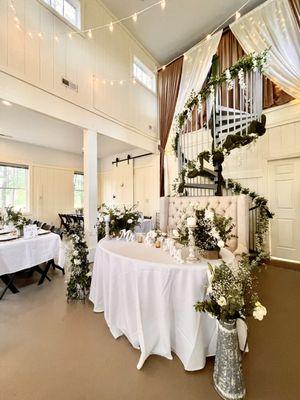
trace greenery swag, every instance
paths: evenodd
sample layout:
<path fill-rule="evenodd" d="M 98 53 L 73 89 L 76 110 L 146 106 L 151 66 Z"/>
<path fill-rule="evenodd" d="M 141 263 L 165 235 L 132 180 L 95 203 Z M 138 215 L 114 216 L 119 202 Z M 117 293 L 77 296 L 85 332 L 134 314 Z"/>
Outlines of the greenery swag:
<path fill-rule="evenodd" d="M 91 281 L 91 276 L 92 274 L 89 268 L 88 253 L 88 247 L 84 238 L 84 234 L 83 227 L 79 224 L 74 224 L 70 230 L 66 234 L 69 239 L 71 239 L 73 248 L 71 254 L 70 261 L 71 265 L 70 272 L 70 277 L 67 286 L 67 300 L 79 301 L 85 301 L 86 298 L 89 292 Z"/>

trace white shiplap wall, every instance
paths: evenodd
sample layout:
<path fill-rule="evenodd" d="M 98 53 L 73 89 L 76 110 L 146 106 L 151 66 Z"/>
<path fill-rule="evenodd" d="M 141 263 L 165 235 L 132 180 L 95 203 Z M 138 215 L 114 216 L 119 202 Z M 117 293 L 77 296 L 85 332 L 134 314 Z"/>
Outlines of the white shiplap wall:
<path fill-rule="evenodd" d="M 13 11 L 9 8 L 9 0 L 0 0 L 0 71 L 10 75 L 65 100 L 97 114 L 122 126 L 147 139 L 157 140 L 157 113 L 156 96 L 140 84 L 104 85 L 102 79 L 124 79 L 132 77 L 132 60 L 134 55 L 138 56 L 151 70 L 155 69 L 156 62 L 147 52 L 128 32 L 123 26 L 115 26 L 114 33 L 104 30 L 94 32 L 92 40 L 76 34 L 71 40 L 66 34 L 71 31 L 71 27 L 56 16 L 38 0 L 15 0 L 14 4 L 20 21 L 21 30 L 17 29 Z M 95 26 L 110 22 L 113 17 L 100 1 L 96 0 L 82 1 L 83 23 L 85 27 Z M 78 92 L 72 91 L 61 84 L 62 77 L 66 78 L 78 85 Z M 42 32 L 43 38 L 38 37 L 37 32 Z M 99 77 L 99 81 L 94 81 L 93 76 Z M 59 37 L 58 43 L 54 39 L 54 35 Z M 33 33 L 32 39 L 28 34 L 29 31 Z"/>

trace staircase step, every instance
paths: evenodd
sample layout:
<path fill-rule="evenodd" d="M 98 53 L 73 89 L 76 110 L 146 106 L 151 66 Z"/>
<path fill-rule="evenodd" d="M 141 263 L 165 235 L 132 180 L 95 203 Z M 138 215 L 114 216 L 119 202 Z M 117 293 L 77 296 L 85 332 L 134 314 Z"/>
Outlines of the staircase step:
<path fill-rule="evenodd" d="M 197 189 L 205 189 L 216 190 L 217 188 L 217 184 L 213 184 L 195 183 L 187 183 L 183 186 L 186 188 Z"/>

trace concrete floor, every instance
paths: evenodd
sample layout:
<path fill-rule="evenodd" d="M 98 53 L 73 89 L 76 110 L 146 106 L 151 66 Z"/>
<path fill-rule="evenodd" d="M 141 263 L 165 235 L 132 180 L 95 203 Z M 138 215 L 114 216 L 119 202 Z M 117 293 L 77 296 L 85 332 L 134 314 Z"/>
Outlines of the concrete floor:
<path fill-rule="evenodd" d="M 115 340 L 110 333 L 102 315 L 93 313 L 91 304 L 67 304 L 65 296 L 64 280 L 60 272 L 52 271 L 52 283 L 46 282 L 38 288 L 35 281 L 24 286 L 19 294 L 15 295 L 8 293 L 0 303 L 0 400 L 172 400 L 215 400 L 219 399 L 212 386 L 213 358 L 208 359 L 205 369 L 197 372 L 185 372 L 179 359 L 175 357 L 173 361 L 151 355 L 140 372 L 135 368 L 139 358 L 139 352 L 133 348 L 125 338 Z M 299 304 L 300 272 L 271 267 L 261 275 L 262 287 L 262 301 L 268 308 L 268 317 L 262 322 L 250 321 L 250 353 L 243 358 L 248 400 L 296 400 L 300 398 L 300 309 Z"/>

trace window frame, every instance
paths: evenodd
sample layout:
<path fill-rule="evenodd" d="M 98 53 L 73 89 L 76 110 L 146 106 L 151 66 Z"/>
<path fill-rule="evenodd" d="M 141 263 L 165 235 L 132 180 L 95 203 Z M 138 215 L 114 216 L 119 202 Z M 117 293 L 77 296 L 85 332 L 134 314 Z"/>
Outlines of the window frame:
<path fill-rule="evenodd" d="M 79 208 L 83 208 L 84 204 L 84 173 L 79 171 L 74 171 L 73 176 L 73 202 L 74 210 L 78 209 Z M 75 189 L 75 176 L 78 175 L 79 175 L 83 177 L 83 186 L 82 190 Z M 83 196 L 82 204 L 81 207 L 75 207 L 75 193 L 78 192 L 82 192 Z"/>
<path fill-rule="evenodd" d="M 24 209 L 21 209 L 23 213 L 29 213 L 30 211 L 30 170 L 29 165 L 21 164 L 10 163 L 4 162 L 0 162 L 0 167 L 4 167 L 17 168 L 22 169 L 27 171 L 26 181 L 25 188 L 17 187 L 7 187 L 4 189 L 9 189 L 16 190 L 25 189 L 26 193 L 26 204 Z M 8 206 L 11 206 L 15 208 L 16 209 L 20 209 L 14 205 L 15 204 L 11 204 Z M 2 190 L 1 186 L 0 190 Z M 8 207 L 7 206 L 3 206 L 6 207 Z"/>
<path fill-rule="evenodd" d="M 132 61 L 132 75 L 135 80 L 141 85 L 148 90 L 153 94 L 156 95 L 157 91 L 157 77 L 155 73 L 148 67 L 135 55 L 134 54 Z M 143 81 L 142 79 L 135 75 L 135 66 L 136 66 L 153 81 L 153 86 L 151 87 L 147 86 Z"/>
<path fill-rule="evenodd" d="M 82 1 L 84 0 L 63 0 L 63 12 L 62 14 L 54 8 L 51 4 L 52 0 L 38 0 L 40 4 L 41 4 L 45 7 L 53 14 L 73 29 L 79 32 L 81 32 L 82 26 L 82 12 L 81 14 L 82 6 Z M 64 3 L 65 1 L 71 5 L 76 9 L 76 24 L 75 24 L 70 20 L 64 16 Z"/>

